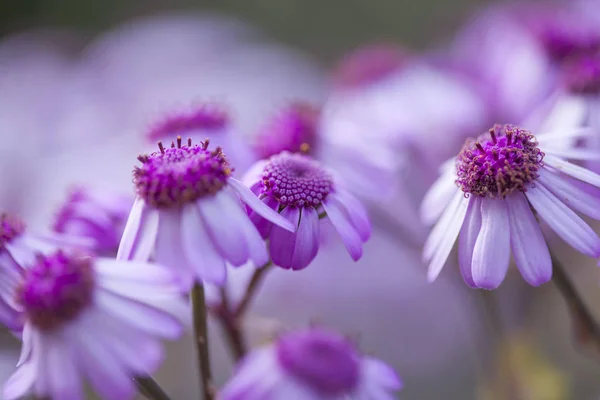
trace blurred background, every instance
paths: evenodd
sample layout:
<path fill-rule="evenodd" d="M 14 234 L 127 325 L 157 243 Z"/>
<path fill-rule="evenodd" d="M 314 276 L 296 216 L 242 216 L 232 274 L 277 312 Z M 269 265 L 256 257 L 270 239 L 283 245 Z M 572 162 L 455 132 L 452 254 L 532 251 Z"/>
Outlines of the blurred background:
<path fill-rule="evenodd" d="M 490 2 L 479 0 L 247 0 L 108 0 L 101 2 L 66 0 L 0 1 L 0 42 L 23 32 L 35 32 L 35 42 L 52 50 L 56 45 L 70 57 L 97 59 L 117 48 L 109 34 L 144 16 L 193 15 L 214 28 L 206 29 L 206 43 L 214 50 L 198 68 L 192 62 L 182 75 L 195 73 L 207 78 L 197 83 L 198 93 L 184 85 L 165 92 L 151 90 L 128 97 L 136 82 L 111 86 L 93 105 L 80 100 L 79 72 L 57 73 L 59 85 L 75 86 L 67 95 L 70 109 L 69 117 L 53 126 L 55 138 L 28 136 L 28 144 L 43 141 L 39 156 L 33 150 L 5 156 L 1 173 L 3 185 L 2 207 L 23 213 L 34 226 L 46 226 L 71 183 L 92 181 L 110 189 L 131 190 L 130 167 L 135 161 L 134 155 L 148 148 L 147 144 L 120 133 L 144 129 L 162 103 L 142 104 L 147 99 L 168 99 L 168 107 L 180 97 L 183 103 L 200 94 L 205 98 L 231 101 L 245 131 L 253 132 L 269 114 L 293 98 L 319 103 L 327 97 L 330 70 L 342 56 L 362 44 L 376 42 L 397 43 L 415 51 L 443 47 L 474 11 Z M 303 326 L 314 320 L 329 324 L 356 338 L 362 349 L 393 364 L 405 381 L 402 399 L 511 400 L 591 400 L 600 398 L 600 360 L 588 349 L 583 349 L 573 341 L 571 322 L 563 303 L 550 283 L 540 288 L 528 287 L 515 272 L 492 297 L 497 309 L 492 311 L 477 291 L 466 288 L 454 266 L 448 266 L 437 283 L 428 285 L 419 256 L 410 246 L 400 242 L 383 226 L 365 248 L 365 258 L 355 265 L 337 262 L 346 254 L 335 242 L 304 274 L 291 277 L 276 270 L 259 298 L 246 326 L 254 343 L 262 343 L 280 327 Z M 24 125 L 25 114 L 35 120 L 35 114 L 17 113 L 10 106 L 23 86 L 32 85 L 33 93 L 18 99 L 29 105 L 32 99 L 54 100 L 61 90 L 44 80 L 36 82 L 33 75 L 10 75 L 10 81 L 0 79 L 0 134 L 3 141 L 12 143 L 23 127 L 44 137 L 54 111 L 38 116 L 37 125 Z M 177 400 L 198 398 L 190 336 L 182 342 L 169 345 L 169 358 L 157 378 Z M 600 318 L 599 276 L 594 263 L 563 248 L 574 278 L 596 315 Z M 223 385 L 232 369 L 218 325 L 211 328 L 217 383 Z M 9 333 L 4 334 L 2 378 L 11 373 L 18 348 Z M 167 39 L 153 47 L 151 38 L 138 61 L 143 65 L 161 64 Z M 232 46 L 223 58 L 226 32 L 234 32 L 238 43 L 250 38 L 271 47 Z M 65 146 L 94 130 L 99 140 L 91 139 L 85 150 Z M 116 116 L 113 102 L 126 105 L 133 118 Z M 7 71 L 12 52 L 0 53 L 0 71 Z M 40 57 L 40 72 L 57 66 Z M 285 66 L 270 79 L 269 63 Z M 97 79 L 99 72 L 92 68 L 81 74 Z M 263 98 L 263 84 L 274 90 Z M 106 89 L 101 78 L 91 86 Z M 16 164 L 22 181 L 11 172 Z M 156 75 L 158 87 L 166 75 Z M 52 175 L 38 173 L 47 168 Z M 219 33 L 219 26 L 231 26 Z M 107 154 L 113 156 L 107 166 Z"/>

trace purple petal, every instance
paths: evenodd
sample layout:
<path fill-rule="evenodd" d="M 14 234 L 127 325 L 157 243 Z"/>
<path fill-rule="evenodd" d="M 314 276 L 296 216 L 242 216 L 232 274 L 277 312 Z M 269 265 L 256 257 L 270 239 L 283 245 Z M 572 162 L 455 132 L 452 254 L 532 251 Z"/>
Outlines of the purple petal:
<path fill-rule="evenodd" d="M 269 261 L 269 256 L 264 238 L 263 238 L 250 218 L 241 218 L 238 222 L 245 238 L 249 251 L 249 256 L 257 268 L 266 265 Z M 259 217 L 271 227 L 273 226 L 272 224 L 261 217 Z M 233 201 L 240 202 L 236 195 Z"/>
<path fill-rule="evenodd" d="M 79 400 L 83 398 L 83 393 L 79 369 L 75 360 L 75 354 L 72 348 L 73 344 L 64 338 L 58 335 L 44 335 L 45 346 L 46 350 L 43 354 L 45 366 L 45 372 L 48 376 L 49 389 L 49 393 L 53 399 L 70 400 Z"/>
<path fill-rule="evenodd" d="M 6 249 L 10 255 L 13 259 L 21 268 L 28 267 L 34 264 L 36 260 L 36 251 L 27 246 L 26 242 L 23 237 L 19 237 L 21 238 L 16 238 L 10 242 L 5 243 Z"/>
<path fill-rule="evenodd" d="M 274 264 L 283 268 L 288 269 L 293 268 L 293 257 L 296 240 L 296 233 L 285 230 L 278 226 L 273 226 L 270 237 L 269 244 L 270 254 Z M 281 213 L 282 217 L 286 218 L 289 222 L 298 225 L 300 217 L 300 210 L 295 207 L 286 207 Z"/>
<path fill-rule="evenodd" d="M 284 218 L 278 213 L 264 204 L 253 192 L 242 183 L 230 177 L 228 180 L 229 185 L 235 190 L 242 200 L 245 203 L 257 213 L 274 224 L 279 226 L 282 228 L 291 232 L 295 232 L 296 226 L 291 225 L 289 221 Z"/>
<path fill-rule="evenodd" d="M 507 196 L 505 200 L 508 206 L 510 229 L 510 241 L 514 259 L 525 281 L 534 286 L 538 286 L 549 281 L 552 275 L 552 262 L 548 248 L 538 222 L 532 212 L 525 195 L 519 192 L 515 194 Z"/>
<path fill-rule="evenodd" d="M 348 252 L 353 260 L 356 261 L 362 257 L 362 241 L 358 233 L 344 214 L 344 210 L 336 203 L 328 199 L 322 203 L 322 205 L 328 218 L 337 232 L 340 236 Z"/>
<path fill-rule="evenodd" d="M 472 196 L 469 201 L 466 215 L 459 235 L 458 254 L 460 270 L 464 280 L 470 287 L 476 287 L 475 283 L 472 276 L 472 263 L 474 247 L 481 228 L 481 198 L 477 196 Z"/>
<path fill-rule="evenodd" d="M 23 364 L 30 358 L 32 346 L 32 329 L 30 323 L 28 323 L 23 327 L 22 336 L 22 345 L 20 354 L 19 359 L 17 363 L 17 367 Z"/>
<path fill-rule="evenodd" d="M 16 400 L 22 398 L 32 387 L 36 379 L 37 362 L 37 358 L 32 358 L 27 362 L 19 366 L 3 386 L 3 399 L 8 400 Z"/>
<path fill-rule="evenodd" d="M 227 192 L 221 191 L 211 197 L 203 198 L 196 203 L 206 231 L 218 253 L 227 261 L 236 266 L 242 265 L 248 261 L 249 255 L 249 250 L 243 232 L 240 227 L 238 221 L 243 218 L 248 218 L 246 214 L 240 206 L 230 196 Z"/>
<path fill-rule="evenodd" d="M 481 229 L 476 241 L 473 253 L 472 270 L 473 281 L 479 288 L 488 289 L 495 289 L 501 284 L 508 270 L 510 258 L 510 239 L 508 214 L 506 200 L 485 198 L 481 202 Z"/>
<path fill-rule="evenodd" d="M 596 258 L 600 256 L 600 239 L 596 233 L 574 212 L 570 209 L 555 196 L 544 186 L 539 182 L 534 186 L 529 187 L 526 193 L 527 198 L 541 218 L 566 242 L 578 251 L 588 256 Z"/>
<path fill-rule="evenodd" d="M 305 268 L 312 262 L 318 253 L 319 245 L 319 219 L 317 211 L 312 207 L 306 207 L 301 210 L 300 220 L 297 232 L 296 233 L 294 251 L 292 259 L 292 269 L 299 270 Z"/>
<path fill-rule="evenodd" d="M 557 170 L 584 182 L 586 182 L 596 187 L 600 187 L 600 175 L 597 174 L 587 169 L 571 163 L 560 158 L 547 154 L 544 158 L 544 162 L 545 164 L 554 168 Z"/>
<path fill-rule="evenodd" d="M 377 385 L 390 390 L 400 390 L 403 386 L 401 379 L 392 367 L 380 360 L 368 356 L 363 362 L 365 365 L 365 370 L 369 380 L 377 383 Z"/>
<path fill-rule="evenodd" d="M 364 243 L 370 238 L 372 231 L 371 223 L 369 219 L 367 211 L 361 202 L 347 191 L 343 190 L 340 190 L 329 195 L 329 200 L 338 204 L 344 210 L 346 215 Z"/>
<path fill-rule="evenodd" d="M 145 204 L 144 200 L 139 197 L 136 197 L 127 221 L 124 230 L 118 249 L 116 258 L 119 260 L 125 260 L 130 259 L 138 234 L 142 220 L 142 217 L 144 212 Z"/>
<path fill-rule="evenodd" d="M 438 220 L 452 199 L 456 191 L 455 178 L 455 173 L 452 168 L 447 168 L 437 180 L 433 184 L 424 197 L 420 209 L 420 216 L 423 222 L 428 225 L 433 223 Z"/>
<path fill-rule="evenodd" d="M 568 178 L 564 177 L 542 168 L 539 172 L 539 182 L 547 188 L 562 202 L 569 207 L 595 219 L 600 220 L 600 198 L 599 198 L 569 182 Z"/>
<path fill-rule="evenodd" d="M 190 204 L 183 207 L 181 238 L 182 242 L 183 250 L 190 264 L 194 269 L 198 278 L 203 281 L 221 285 L 225 282 L 227 275 L 227 271 L 224 259 L 216 250 L 206 231 L 198 210 L 195 205 Z"/>
<path fill-rule="evenodd" d="M 97 258 L 94 263 L 95 271 L 104 278 L 112 279 L 118 281 L 141 283 L 161 284 L 163 285 L 173 282 L 174 278 L 174 274 L 172 270 L 165 267 L 165 266 L 152 263 L 142 262 L 125 262 L 107 258 Z"/>
<path fill-rule="evenodd" d="M 252 210 L 250 214 L 250 219 L 257 229 L 263 238 L 266 239 L 270 234 L 271 230 L 273 226 L 272 222 L 264 218 L 259 214 Z M 279 206 L 279 202 L 275 199 L 271 197 L 264 197 L 261 201 L 270 208 L 277 212 Z"/>

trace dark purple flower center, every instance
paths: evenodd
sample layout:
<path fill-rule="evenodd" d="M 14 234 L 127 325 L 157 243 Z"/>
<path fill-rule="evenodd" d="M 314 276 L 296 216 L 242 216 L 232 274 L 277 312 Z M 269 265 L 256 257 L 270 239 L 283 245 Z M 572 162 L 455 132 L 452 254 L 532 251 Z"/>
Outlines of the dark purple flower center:
<path fill-rule="evenodd" d="M 261 194 L 273 197 L 283 206 L 310 207 L 318 207 L 333 188 L 333 178 L 319 163 L 308 156 L 296 153 L 283 152 L 270 158 L 264 169 L 262 177 L 262 187 Z"/>
<path fill-rule="evenodd" d="M 324 395 L 332 396 L 348 394 L 352 392 L 358 384 L 360 371 L 360 360 L 359 356 L 351 344 L 337 334 L 318 329 L 291 333 L 280 338 L 277 345 L 277 354 L 280 364 L 287 372 L 313 389 Z"/>
<path fill-rule="evenodd" d="M 476 140 L 468 140 L 459 154 L 457 159 L 456 168 L 458 178 L 456 182 L 463 192 L 483 197 L 502 198 L 515 191 L 526 191 L 526 186 L 539 177 L 538 171 L 541 166 L 544 154 L 537 146 L 537 142 L 534 136 L 528 131 L 512 125 L 495 125 L 489 132 L 482 135 Z"/>
<path fill-rule="evenodd" d="M 7 213 L 2 213 L 0 216 L 0 249 L 2 249 L 6 243 L 12 241 L 15 237 L 19 236 L 23 233 L 25 229 L 25 223 L 18 218 Z"/>
<path fill-rule="evenodd" d="M 265 159 L 283 151 L 296 152 L 306 152 L 314 148 L 317 135 L 317 127 L 320 111 L 310 105 L 298 102 L 292 104 L 283 110 L 277 115 L 258 133 L 255 148 L 257 153 L 261 158 Z"/>
<path fill-rule="evenodd" d="M 212 104 L 208 105 L 204 104 L 192 110 L 171 115 L 160 121 L 152 128 L 148 134 L 148 138 L 153 141 L 164 139 L 166 137 L 173 137 L 177 135 L 186 135 L 196 130 L 219 130 L 225 128 L 229 122 L 229 117 L 227 112 L 223 108 Z"/>
<path fill-rule="evenodd" d="M 227 179 L 232 171 L 220 147 L 212 151 L 207 150 L 209 142 L 205 141 L 200 145 L 193 145 L 189 138 L 187 144 L 182 146 L 181 137 L 177 137 L 177 143 L 173 142 L 170 148 L 164 148 L 161 142 L 158 144 L 160 151 L 137 157 L 142 164 L 141 168 L 136 166 L 133 173 L 137 194 L 149 204 L 156 207 L 177 207 L 202 197 L 215 194 L 226 185 Z"/>
<path fill-rule="evenodd" d="M 341 87 L 353 88 L 362 87 L 382 80 L 398 70 L 407 63 L 408 56 L 405 50 L 394 45 L 384 44 L 378 44 L 360 48 L 350 53 L 341 61 L 334 74 L 337 82 Z"/>
<path fill-rule="evenodd" d="M 581 94 L 596 94 L 600 93 L 600 51 L 598 53 L 573 57 L 566 61 L 563 66 L 563 73 L 564 81 L 567 87 L 572 93 Z"/>
<path fill-rule="evenodd" d="M 88 257 L 70 257 L 60 251 L 50 256 L 39 256 L 35 265 L 26 270 L 24 280 L 17 292 L 17 302 L 23 307 L 28 320 L 37 328 L 41 330 L 51 330 L 77 317 L 91 302 L 94 286 L 94 276 L 92 259 Z"/>

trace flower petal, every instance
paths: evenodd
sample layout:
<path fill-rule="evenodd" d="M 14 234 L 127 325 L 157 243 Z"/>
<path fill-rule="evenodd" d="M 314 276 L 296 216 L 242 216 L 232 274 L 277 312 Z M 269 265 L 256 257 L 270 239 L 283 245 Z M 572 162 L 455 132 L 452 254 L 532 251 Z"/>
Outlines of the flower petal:
<path fill-rule="evenodd" d="M 596 233 L 574 212 L 570 209 L 555 196 L 541 183 L 538 183 L 534 186 L 529 187 L 526 193 L 527 198 L 541 218 L 564 240 L 574 248 L 584 254 L 595 258 L 600 256 L 600 239 Z"/>
<path fill-rule="evenodd" d="M 273 263 L 278 266 L 287 269 L 293 268 L 293 257 L 296 240 L 296 233 L 285 230 L 278 226 L 273 226 L 270 237 L 269 244 L 270 253 Z M 291 223 L 299 224 L 300 214 L 300 210 L 295 207 L 286 207 L 281 213 L 282 217 L 286 218 Z"/>
<path fill-rule="evenodd" d="M 245 203 L 259 215 L 286 230 L 294 233 L 296 226 L 291 225 L 289 221 L 284 218 L 278 213 L 264 204 L 251 190 L 242 183 L 230 177 L 228 180 L 229 185 L 235 190 L 242 200 Z"/>
<path fill-rule="evenodd" d="M 507 273 L 510 259 L 510 240 L 509 221 L 506 201 L 502 199 L 496 199 L 484 198 L 481 202 L 481 229 L 476 241 L 473 253 L 472 270 L 473 280 L 477 287 L 485 289 L 496 289 L 502 282 Z"/>
<path fill-rule="evenodd" d="M 362 256 L 363 251 L 362 247 L 363 241 L 344 213 L 344 211 L 337 202 L 333 201 L 330 199 L 326 199 L 322 204 L 323 208 L 336 231 L 340 236 L 349 254 L 354 261 L 358 261 Z"/>
<path fill-rule="evenodd" d="M 266 239 L 270 234 L 273 224 L 272 222 L 264 218 L 256 212 L 252 210 L 249 216 L 251 221 L 259 232 L 261 236 Z M 279 206 L 279 202 L 275 199 L 271 197 L 267 196 L 261 200 L 267 206 L 277 212 Z"/>
<path fill-rule="evenodd" d="M 296 234 L 294 250 L 292 261 L 292 269 L 299 270 L 305 268 L 312 262 L 318 253 L 319 245 L 319 219 L 317 211 L 312 207 L 306 207 L 301 210 L 300 222 Z"/>
<path fill-rule="evenodd" d="M 553 155 L 547 154 L 544 158 L 544 163 L 568 175 L 581 181 L 586 182 L 597 187 L 600 187 L 600 175 L 597 174 L 587 169 L 571 163 Z"/>
<path fill-rule="evenodd" d="M 75 358 L 75 354 L 72 348 L 73 344 L 64 338 L 54 334 L 44 335 L 45 347 L 46 351 L 42 354 L 46 367 L 44 372 L 48 375 L 49 389 L 49 393 L 53 399 L 70 400 L 79 400 L 83 398 L 83 393 L 80 373 Z"/>
<path fill-rule="evenodd" d="M 162 265 L 167 266 L 174 271 L 182 289 L 187 291 L 191 288 L 195 280 L 194 269 L 183 250 L 182 238 L 181 234 L 182 218 L 181 210 L 161 210 L 159 218 L 159 231 L 157 236 L 155 252 L 155 258 L 158 263 Z"/>
<path fill-rule="evenodd" d="M 399 390 L 404 386 L 400 378 L 396 372 L 392 367 L 380 360 L 368 356 L 363 362 L 364 364 L 365 372 L 368 376 L 369 380 L 377 382 L 378 385 L 389 390 Z"/>
<path fill-rule="evenodd" d="M 119 260 L 123 260 L 130 259 L 132 252 L 133 254 L 134 245 L 137 240 L 138 234 L 142 221 L 142 217 L 144 213 L 145 203 L 143 199 L 139 197 L 136 197 L 125 226 L 123 234 L 118 249 L 116 258 Z"/>
<path fill-rule="evenodd" d="M 472 276 L 472 261 L 475 244 L 481 228 L 481 198 L 477 196 L 472 196 L 469 202 L 466 214 L 459 236 L 458 255 L 460 270 L 464 280 L 469 286 L 476 287 L 475 283 Z"/>
<path fill-rule="evenodd" d="M 600 198 L 569 182 L 569 178 L 561 176 L 543 168 L 539 172 L 539 182 L 547 188 L 562 202 L 571 208 L 600 221 Z"/>
<path fill-rule="evenodd" d="M 450 167 L 445 169 L 441 176 L 435 181 L 426 194 L 422 201 L 420 209 L 420 216 L 423 223 L 430 225 L 436 222 L 440 217 L 452 199 L 457 188 L 455 182 L 455 174 L 452 164 Z"/>
<path fill-rule="evenodd" d="M 514 259 L 525 281 L 534 286 L 538 286 L 549 281 L 552 275 L 552 262 L 549 251 L 538 222 L 532 212 L 529 204 L 524 194 L 517 193 L 509 196 L 505 199 L 508 205 L 510 229 L 510 240 Z"/>
<path fill-rule="evenodd" d="M 370 238 L 372 232 L 372 228 L 367 211 L 360 201 L 346 190 L 339 190 L 328 195 L 329 200 L 337 202 L 342 209 L 344 209 L 346 215 L 364 243 Z"/>

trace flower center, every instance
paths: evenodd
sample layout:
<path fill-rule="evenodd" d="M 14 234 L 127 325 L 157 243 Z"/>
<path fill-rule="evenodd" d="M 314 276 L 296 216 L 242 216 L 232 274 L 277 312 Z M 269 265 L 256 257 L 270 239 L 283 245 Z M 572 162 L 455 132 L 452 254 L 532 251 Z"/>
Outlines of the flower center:
<path fill-rule="evenodd" d="M 594 53 L 596 54 L 585 55 L 577 57 L 573 57 L 565 62 L 563 66 L 563 74 L 566 86 L 572 93 L 581 94 L 595 94 L 600 93 L 600 53 Z"/>
<path fill-rule="evenodd" d="M 50 256 L 39 256 L 35 265 L 26 270 L 23 283 L 17 290 L 17 301 L 24 309 L 28 319 L 35 327 L 41 330 L 52 330 L 64 323 L 73 320 L 91 303 L 94 284 L 94 275 L 92 265 L 92 259 L 88 257 L 69 257 L 60 251 Z"/>
<path fill-rule="evenodd" d="M 188 139 L 187 145 L 182 145 L 181 137 L 177 137 L 177 145 L 173 141 L 170 148 L 164 148 L 161 142 L 157 143 L 160 151 L 147 155 L 138 156 L 138 160 L 143 164 L 140 168 L 136 166 L 133 173 L 137 194 L 149 204 L 156 207 L 172 207 L 179 206 L 205 196 L 215 194 L 226 185 L 227 179 L 232 171 L 220 147 L 212 151 L 207 150 L 209 142 L 205 141 L 199 145 L 192 145 L 192 140 Z"/>
<path fill-rule="evenodd" d="M 469 139 L 457 157 L 456 169 L 458 178 L 456 182 L 463 192 L 483 197 L 502 198 L 517 190 L 526 192 L 526 185 L 538 178 L 538 173 L 544 154 L 537 146 L 537 142 L 534 136 L 528 131 L 512 125 L 495 125 L 489 132 L 482 135 L 475 141 Z"/>
<path fill-rule="evenodd" d="M 25 231 L 25 226 L 24 222 L 17 218 L 7 213 L 2 213 L 0 216 L 0 249 L 2 249 L 6 243 L 8 243 L 16 237 L 21 235 Z"/>
<path fill-rule="evenodd" d="M 333 178 L 319 163 L 308 156 L 301 154 L 284 152 L 270 158 L 264 169 L 262 177 L 262 194 L 275 198 L 281 206 L 312 207 L 318 207 L 326 198 L 328 194 L 333 188 Z"/>
<path fill-rule="evenodd" d="M 357 88 L 369 85 L 384 79 L 401 68 L 407 61 L 408 57 L 406 51 L 394 45 L 382 44 L 377 44 L 360 48 L 349 54 L 342 60 L 334 74 L 337 82 L 341 87 L 352 88 Z"/>
<path fill-rule="evenodd" d="M 229 117 L 226 111 L 220 107 L 212 104 L 208 105 L 205 104 L 190 111 L 181 112 L 171 115 L 157 123 L 148 133 L 148 138 L 153 141 L 161 140 L 167 137 L 172 137 L 178 135 L 188 134 L 193 131 L 207 131 L 220 130 L 226 127 L 229 123 Z"/>
<path fill-rule="evenodd" d="M 255 148 L 256 152 L 261 158 L 265 159 L 283 151 L 295 152 L 306 151 L 314 147 L 317 135 L 317 125 L 320 111 L 308 104 L 298 102 L 290 105 L 274 118 L 258 133 Z"/>
<path fill-rule="evenodd" d="M 282 367 L 289 373 L 322 394 L 332 396 L 348 394 L 356 387 L 359 379 L 359 357 L 353 347 L 343 338 L 336 334 L 321 330 L 314 329 L 309 331 L 290 333 L 279 339 L 277 347 L 277 356 Z"/>

